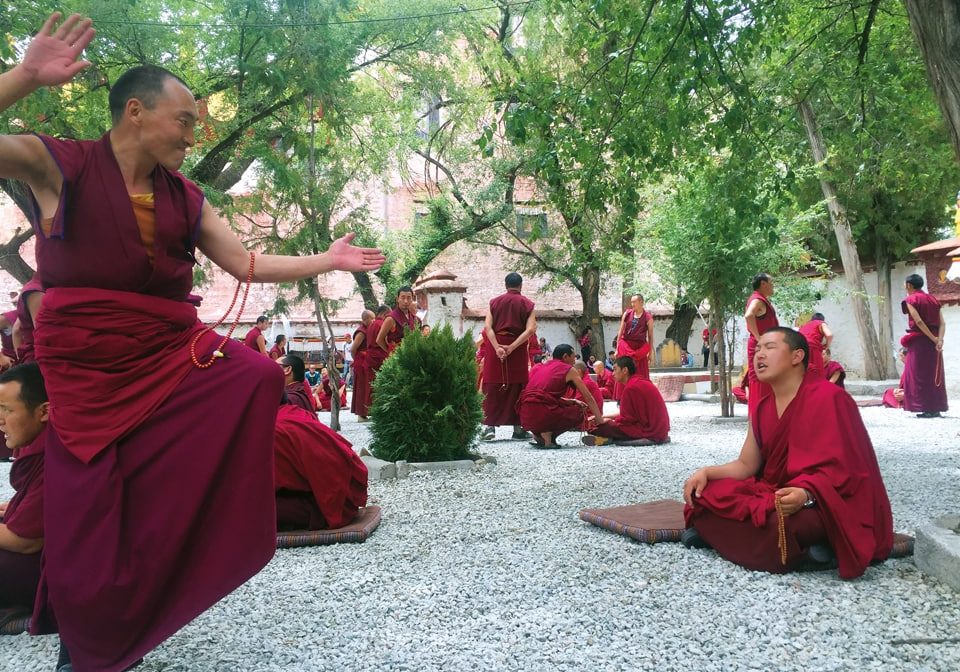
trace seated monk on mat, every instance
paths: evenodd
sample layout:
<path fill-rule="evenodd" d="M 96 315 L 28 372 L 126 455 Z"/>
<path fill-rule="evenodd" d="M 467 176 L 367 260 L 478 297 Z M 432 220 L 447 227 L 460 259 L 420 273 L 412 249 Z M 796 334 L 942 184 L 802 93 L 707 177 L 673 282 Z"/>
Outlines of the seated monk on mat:
<path fill-rule="evenodd" d="M 580 375 L 584 385 L 590 393 L 597 405 L 602 411 L 603 407 L 603 397 L 601 389 L 592 379 L 588 373 L 588 367 L 582 360 L 578 360 L 574 363 L 573 367 Z M 564 396 L 585 402 L 585 399 L 577 389 L 569 387 Z M 585 418 L 580 428 L 583 431 L 588 431 L 593 425 Z"/>
<path fill-rule="evenodd" d="M 316 412 L 316 404 L 312 393 L 305 384 L 305 364 L 299 356 L 287 354 L 282 356 L 278 361 L 283 370 L 285 390 L 289 403 L 313 413 Z"/>
<path fill-rule="evenodd" d="M 602 361 L 596 361 L 593 365 L 593 369 L 596 376 L 596 383 L 601 391 L 603 399 L 612 399 L 615 381 L 611 373 L 606 368 Z"/>
<path fill-rule="evenodd" d="M 367 502 L 367 468 L 353 450 L 350 443 L 318 420 L 315 415 L 291 404 L 282 404 L 277 415 L 274 437 L 277 526 L 278 531 L 334 529 L 348 525 Z"/>
<path fill-rule="evenodd" d="M 876 457 L 855 401 L 847 393 L 823 379 L 805 378 L 808 351 L 805 337 L 789 328 L 775 327 L 760 336 L 753 366 L 759 381 L 769 385 L 773 392 L 762 399 L 753 414 L 739 458 L 726 464 L 699 469 L 684 483 L 686 527 L 681 540 L 688 546 L 713 546 L 721 556 L 748 569 L 782 573 L 797 569 L 839 567 L 840 578 L 849 579 L 862 575 L 869 564 L 888 558 L 893 544 L 891 508 Z"/>
<path fill-rule="evenodd" d="M 39 583 L 43 542 L 43 483 L 44 449 L 47 435 L 49 405 L 39 366 L 34 362 L 13 367 L 0 374 L 0 430 L 4 433 L 7 447 L 13 449 L 17 457 L 10 471 L 10 481 L 17 494 L 8 503 L 0 503 L 0 609 L 15 607 L 32 609 Z"/>
<path fill-rule="evenodd" d="M 531 432 L 538 446 L 548 448 L 557 447 L 556 438 L 564 432 L 580 428 L 590 413 L 599 422 L 603 422 L 601 409 L 586 387 L 577 370 L 572 367 L 576 360 L 572 345 L 560 344 L 553 351 L 553 359 L 532 369 L 527 385 L 521 393 L 517 406 L 522 428 Z M 571 386 L 581 393 L 583 401 L 563 396 Z"/>
<path fill-rule="evenodd" d="M 621 356 L 615 360 L 613 375 L 621 390 L 619 413 L 605 416 L 607 422 L 590 431 L 590 435 L 583 437 L 583 443 L 587 445 L 603 445 L 612 441 L 630 441 L 640 439 L 647 439 L 655 443 L 663 443 L 669 440 L 670 421 L 666 405 L 659 390 L 656 385 L 636 374 L 635 362 L 631 357 Z"/>

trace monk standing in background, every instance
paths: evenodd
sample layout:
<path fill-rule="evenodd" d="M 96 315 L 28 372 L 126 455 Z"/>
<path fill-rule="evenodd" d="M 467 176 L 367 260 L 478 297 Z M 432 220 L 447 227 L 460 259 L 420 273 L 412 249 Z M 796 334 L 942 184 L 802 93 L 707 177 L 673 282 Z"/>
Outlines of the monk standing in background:
<path fill-rule="evenodd" d="M 647 439 L 655 443 L 663 443 L 669 440 L 670 421 L 666 405 L 658 388 L 650 381 L 635 375 L 635 364 L 632 358 L 620 357 L 615 361 L 613 374 L 622 387 L 622 393 L 619 406 L 619 412 L 605 417 L 607 421 L 591 430 L 590 435 L 583 437 L 583 442 L 587 445 L 603 445 L 611 441 L 627 441 L 641 439 Z"/>
<path fill-rule="evenodd" d="M 903 409 L 917 413 L 917 417 L 926 418 L 940 417 L 948 408 L 942 352 L 945 329 L 940 303 L 936 298 L 923 291 L 924 279 L 915 273 L 905 279 L 907 296 L 902 302 L 902 312 L 908 315 L 908 332 L 901 340 L 901 345 L 907 349 L 902 384 L 904 391 Z"/>
<path fill-rule="evenodd" d="M 271 559 L 276 547 L 272 440 L 283 375 L 276 363 L 201 325 L 190 297 L 196 248 L 240 282 L 291 282 L 334 270 L 373 271 L 385 261 L 379 250 L 352 247 L 352 235 L 335 241 L 324 254 L 302 257 L 252 254 L 219 218 L 198 187 L 177 172 L 192 144 L 199 113 L 194 96 L 182 81 L 162 68 L 143 64 L 124 73 L 109 88 L 112 129 L 97 141 L 62 140 L 42 135 L 0 135 L 0 176 L 25 182 L 34 200 L 38 277 L 45 295 L 36 321 L 35 350 L 50 400 L 50 423 L 44 461 L 44 562 L 31 633 L 59 632 L 62 643 L 58 671 L 123 671 L 257 572 Z M 55 12 L 27 46 L 21 62 L 0 75 L 0 112 L 42 87 L 65 85 L 90 63 L 77 60 L 95 35 L 90 20 L 73 15 L 58 26 L 60 14 Z"/>
<path fill-rule="evenodd" d="M 631 296 L 630 300 L 631 306 L 622 316 L 619 330 L 616 340 L 616 357 L 629 356 L 635 361 L 636 375 L 646 380 L 650 380 L 650 366 L 654 360 L 654 352 L 652 346 L 654 339 L 654 320 L 652 314 L 644 309 L 644 296 L 638 294 Z M 622 390 L 621 384 L 615 383 L 614 390 L 614 399 L 619 400 Z"/>
<path fill-rule="evenodd" d="M 373 385 L 379 370 L 389 354 L 386 348 L 380 346 L 377 342 L 377 338 L 382 328 L 383 323 L 391 311 L 387 305 L 380 305 L 377 311 L 375 318 L 367 328 L 365 333 L 370 340 L 366 353 L 368 368 L 368 383 L 366 399 L 361 399 L 361 408 L 367 412 L 358 415 L 361 422 L 366 420 L 373 402 Z"/>
<path fill-rule="evenodd" d="M 246 335 L 244 339 L 244 344 L 248 347 L 262 354 L 267 355 L 268 353 L 265 343 L 265 338 L 262 332 L 267 329 L 269 324 L 269 320 L 266 316 L 262 315 L 257 317 L 255 325 Z"/>
<path fill-rule="evenodd" d="M 806 338 L 809 350 L 809 363 L 807 371 L 811 377 L 824 378 L 825 373 L 824 351 L 830 348 L 834 335 L 825 322 L 823 313 L 815 312 L 811 318 L 799 328 L 799 332 Z"/>
<path fill-rule="evenodd" d="M 758 379 L 754 367 L 754 357 L 760 337 L 770 329 L 780 325 L 774 308 L 769 299 L 774 293 L 774 286 L 770 275 L 766 273 L 760 273 L 753 277 L 752 284 L 753 292 L 748 299 L 744 318 L 749 333 L 747 347 L 748 416 L 752 414 L 762 397 L 769 393 L 769 387 Z"/>
<path fill-rule="evenodd" d="M 10 502 L 0 503 L 0 609 L 12 608 L 33 609 L 41 571 L 41 555 L 44 534 L 43 521 L 43 491 L 44 451 L 48 433 L 49 405 L 39 366 L 33 362 L 14 367 L 0 374 L 0 431 L 4 433 L 6 447 L 17 453 L 17 458 L 10 470 L 10 483 L 16 492 Z"/>
<path fill-rule="evenodd" d="M 353 384 L 350 409 L 360 420 L 365 420 L 369 412 L 371 380 L 368 357 L 369 344 L 367 328 L 374 320 L 375 314 L 370 310 L 364 310 L 361 314 L 361 324 L 354 332 L 350 348 L 353 358 Z"/>
<path fill-rule="evenodd" d="M 536 332 L 537 327 L 533 301 L 522 295 L 522 278 L 519 273 L 511 272 L 504 278 L 506 292 L 491 300 L 484 327 L 482 390 L 484 395 L 483 406 L 483 430 L 480 440 L 492 440 L 495 436 L 495 427 L 502 425 L 513 425 L 513 439 L 529 438 L 521 427 L 517 406 L 520 394 L 528 380 L 529 363 L 527 349 L 529 340 Z"/>
<path fill-rule="evenodd" d="M 376 344 L 388 354 L 392 353 L 410 331 L 419 329 L 420 321 L 416 314 L 413 291 L 410 287 L 404 286 L 399 289 L 396 296 L 396 305 L 383 320 L 382 324 L 376 337 Z"/>
<path fill-rule="evenodd" d="M 757 376 L 772 389 L 756 406 L 739 457 L 730 463 L 698 469 L 684 484 L 686 526 L 682 541 L 689 546 L 711 546 L 724 558 L 753 570 L 782 573 L 812 565 L 811 569 L 838 566 L 841 579 L 860 577 L 871 562 L 886 560 L 894 543 L 891 508 L 872 445 L 855 401 L 848 394 L 821 378 L 806 377 L 807 342 L 797 331 L 777 326 L 762 334 L 756 353 Z"/>

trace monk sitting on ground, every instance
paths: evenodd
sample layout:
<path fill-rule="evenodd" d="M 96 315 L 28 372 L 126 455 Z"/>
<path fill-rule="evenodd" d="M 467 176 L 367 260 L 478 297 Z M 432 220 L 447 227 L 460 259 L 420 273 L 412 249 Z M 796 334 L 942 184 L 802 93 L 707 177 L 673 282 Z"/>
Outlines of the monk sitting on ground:
<path fill-rule="evenodd" d="M 314 414 L 287 403 L 280 406 L 277 417 L 274 441 L 275 455 L 275 483 L 277 507 L 277 527 L 279 531 L 333 529 L 348 525 L 367 502 L 367 469 L 348 441 L 319 421 Z"/>
<path fill-rule="evenodd" d="M 316 398 L 320 411 L 331 411 L 333 393 L 328 369 L 325 366 L 322 370 Z M 341 378 L 339 389 L 339 408 L 345 408 L 347 402 L 346 385 L 345 381 Z"/>
<path fill-rule="evenodd" d="M 613 398 L 613 391 L 615 382 L 611 373 L 607 371 L 603 361 L 597 361 L 592 365 L 596 376 L 596 385 L 600 388 L 603 399 L 609 399 Z"/>
<path fill-rule="evenodd" d="M 830 348 L 826 348 L 823 352 L 823 373 L 825 378 L 830 382 L 843 389 L 845 389 L 844 383 L 846 375 L 844 367 L 838 362 L 832 359 Z"/>
<path fill-rule="evenodd" d="M 588 417 L 587 413 L 603 423 L 602 411 L 582 380 L 578 371 L 572 367 L 576 360 L 572 345 L 560 344 L 553 351 L 553 359 L 532 370 L 527 385 L 521 393 L 518 403 L 519 415 L 522 428 L 531 432 L 538 446 L 548 448 L 557 448 L 556 438 L 563 432 L 578 429 Z M 571 386 L 581 393 L 583 401 L 563 396 Z"/>
<path fill-rule="evenodd" d="M 7 447 L 13 449 L 17 457 L 10 471 L 10 483 L 17 493 L 9 503 L 0 503 L 0 604 L 0 609 L 16 607 L 32 610 L 40 577 L 41 553 L 43 542 L 43 481 L 44 451 L 47 435 L 49 405 L 39 366 L 34 362 L 13 367 L 0 375 L 0 430 L 5 434 Z"/>
<path fill-rule="evenodd" d="M 667 408 L 658 388 L 651 382 L 637 375 L 634 361 L 631 357 L 623 356 L 617 358 L 614 365 L 613 375 L 617 383 L 621 385 L 620 413 L 606 416 L 607 422 L 593 429 L 588 436 L 583 437 L 583 443 L 587 445 L 603 445 L 612 441 L 631 441 L 639 439 L 647 439 L 655 443 L 663 443 L 669 440 L 670 423 Z"/>
<path fill-rule="evenodd" d="M 603 397 L 602 392 L 597 383 L 592 380 L 588 373 L 588 367 L 582 360 L 578 360 L 574 363 L 573 367 L 580 375 L 584 385 L 590 393 L 597 405 L 602 411 L 603 405 Z M 584 402 L 586 401 L 577 389 L 569 387 L 564 396 Z M 583 432 L 589 430 L 593 425 L 585 418 L 580 428 Z"/>
<path fill-rule="evenodd" d="M 285 354 L 278 361 L 283 370 L 285 390 L 289 403 L 304 409 L 312 413 L 316 413 L 316 407 L 313 395 L 305 385 L 305 365 L 303 359 L 295 355 Z"/>
<path fill-rule="evenodd" d="M 823 379 L 805 378 L 808 353 L 807 339 L 789 328 L 774 327 L 760 337 L 753 367 L 759 380 L 770 386 L 772 393 L 760 400 L 754 413 L 739 458 L 726 464 L 699 469 L 684 483 L 686 526 L 682 539 L 687 546 L 712 546 L 723 557 L 749 569 L 781 573 L 798 569 L 839 567 L 840 578 L 849 579 L 862 575 L 869 564 L 888 558 L 893 544 L 892 511 L 876 457 L 855 401 L 845 392 Z"/>

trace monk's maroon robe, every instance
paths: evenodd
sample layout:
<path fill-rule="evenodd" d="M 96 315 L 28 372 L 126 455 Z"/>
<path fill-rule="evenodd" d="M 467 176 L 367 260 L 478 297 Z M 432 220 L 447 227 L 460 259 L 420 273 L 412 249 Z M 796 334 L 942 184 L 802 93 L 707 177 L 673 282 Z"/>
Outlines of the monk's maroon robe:
<path fill-rule="evenodd" d="M 312 396 L 307 389 L 304 381 L 294 381 L 285 386 L 285 390 L 287 398 L 289 404 L 293 405 L 309 412 L 315 412 L 314 405 L 311 401 L 310 397 Z"/>
<path fill-rule="evenodd" d="M 822 320 L 810 320 L 799 328 L 799 333 L 804 336 L 808 344 L 809 356 L 808 354 L 807 376 L 818 378 L 824 377 L 824 361 L 823 354 L 825 347 L 825 340 L 820 327 L 824 324 Z"/>
<path fill-rule="evenodd" d="M 572 366 L 561 360 L 550 360 L 536 368 L 521 393 L 518 404 L 520 425 L 526 430 L 535 434 L 552 433 L 554 441 L 563 432 L 580 428 L 585 419 L 586 413 L 580 405 L 565 401 L 563 397 L 571 386 L 565 379 Z"/>
<path fill-rule="evenodd" d="M 907 304 L 912 305 L 931 333 L 937 336 L 940 324 L 940 302 L 934 297 L 919 289 L 902 301 L 902 312 L 908 315 L 908 324 L 907 335 L 900 341 L 907 351 L 904 363 L 903 386 L 905 391 L 903 409 L 913 412 L 943 412 L 948 410 L 948 406 L 942 353 L 936 349 L 936 344 L 920 331 L 907 309 Z"/>
<path fill-rule="evenodd" d="M 520 425 L 520 418 L 517 412 L 517 402 L 528 379 L 529 360 L 526 348 L 521 345 L 503 360 L 498 357 L 494 345 L 484 338 L 482 389 L 484 395 L 483 406 L 483 423 L 488 426 L 511 425 Z M 534 302 L 521 294 L 519 289 L 511 288 L 490 301 L 489 308 L 493 330 L 497 338 L 497 343 L 506 346 L 515 341 L 526 329 L 527 321 L 535 306 Z"/>
<path fill-rule="evenodd" d="M 4 516 L 0 516 L 0 520 L 11 532 L 24 539 L 40 539 L 44 538 L 43 517 L 43 495 L 44 451 L 49 431 L 45 426 L 35 440 L 19 450 L 19 456 L 12 466 L 9 475 L 11 485 L 16 493 L 10 501 Z M 0 549 L 0 609 L 15 607 L 28 609 L 34 606 L 41 570 L 41 553 L 24 554 Z"/>
<path fill-rule="evenodd" d="M 16 351 L 18 363 L 24 363 L 36 360 L 35 354 L 34 337 L 35 326 L 28 307 L 27 298 L 32 294 L 42 290 L 41 281 L 36 273 L 33 278 L 23 286 L 18 298 L 16 311 L 17 319 L 20 323 L 20 344 Z"/>
<path fill-rule="evenodd" d="M 658 388 L 651 382 L 633 374 L 623 388 L 619 410 L 619 417 L 609 420 L 592 430 L 593 434 L 617 440 L 648 439 L 657 443 L 668 441 L 670 426 L 669 416 L 666 405 Z"/>
<path fill-rule="evenodd" d="M 845 369 L 840 363 L 834 360 L 824 363 L 823 378 L 829 381 L 836 373 L 840 374 L 835 383 L 834 384 L 839 387 L 845 389 Z"/>
<path fill-rule="evenodd" d="M 354 340 L 359 335 L 364 336 L 355 355 L 352 367 L 353 371 L 353 383 L 350 409 L 355 415 L 364 417 L 369 416 L 371 376 L 369 359 L 368 355 L 371 347 L 367 328 L 361 324 L 354 332 Z"/>
<path fill-rule="evenodd" d="M 364 401 L 365 407 L 367 412 L 361 415 L 369 415 L 369 410 L 372 406 L 373 400 L 373 388 L 377 374 L 386 359 L 390 353 L 377 345 L 376 341 L 384 320 L 377 318 L 368 327 L 366 331 L 369 340 L 370 338 L 367 352 L 368 374 L 369 385 L 367 391 L 367 397 Z"/>
<path fill-rule="evenodd" d="M 757 378 L 754 368 L 754 357 L 759 343 L 752 333 L 749 333 L 747 344 L 747 355 L 748 363 L 747 380 L 749 393 L 748 402 L 748 415 L 752 415 L 761 399 L 770 393 L 770 387 Z M 773 305 L 763 294 L 755 290 L 747 300 L 747 308 L 754 299 L 760 300 L 765 306 L 766 311 L 764 315 L 756 318 L 757 333 L 761 336 L 772 328 L 779 326 L 779 322 Z"/>
<path fill-rule="evenodd" d="M 605 370 L 602 374 L 597 375 L 597 379 L 596 383 L 601 391 L 603 399 L 611 399 L 613 398 L 615 382 L 611 373 Z"/>
<path fill-rule="evenodd" d="M 602 410 L 604 401 L 603 394 L 599 386 L 588 375 L 583 378 L 584 384 L 593 399 L 596 403 L 598 408 Z M 573 387 L 568 387 L 564 395 L 566 397 L 576 399 L 587 403 L 586 400 L 577 388 Z M 590 424 L 585 415 L 583 421 L 580 427 L 581 431 L 588 431 Z"/>
<path fill-rule="evenodd" d="M 392 353 L 400 344 L 405 336 L 412 331 L 419 329 L 420 321 L 415 313 L 406 313 L 395 307 L 388 316 L 394 320 L 394 327 L 386 333 L 387 351 L 388 354 Z"/>
<path fill-rule="evenodd" d="M 617 340 L 616 357 L 627 356 L 632 358 L 636 366 L 636 375 L 648 380 L 650 376 L 649 369 L 649 356 L 652 345 L 649 343 L 648 324 L 652 318 L 652 314 L 645 310 L 638 316 L 633 309 L 627 309 L 624 318 L 623 332 Z M 620 398 L 621 387 L 615 383 L 616 399 Z"/>
<path fill-rule="evenodd" d="M 3 316 L 11 326 L 6 329 L 0 330 L 0 352 L 9 359 L 13 364 L 17 364 L 17 355 L 12 336 L 13 326 L 17 319 L 17 311 L 16 309 L 3 313 Z"/>
<path fill-rule="evenodd" d="M 824 380 L 805 379 L 782 417 L 778 419 L 774 395 L 762 399 L 750 421 L 763 461 L 759 475 L 742 480 L 725 479 L 711 480 L 692 506 L 685 507 L 686 526 L 695 528 L 721 556 L 750 569 L 781 573 L 795 569 L 803 560 L 807 547 L 827 541 L 837 555 L 841 579 L 860 577 L 870 563 L 887 559 L 893 544 L 892 510 L 870 439 L 854 400 L 847 393 Z M 781 564 L 774 490 L 787 486 L 805 488 L 816 498 L 816 506 L 785 518 L 787 565 Z"/>
<path fill-rule="evenodd" d="M 367 469 L 348 441 L 319 421 L 315 415 L 289 405 L 283 405 L 278 412 L 274 439 L 275 459 L 275 485 L 277 501 L 278 529 L 283 530 L 340 528 L 350 523 L 367 500 Z"/>
<path fill-rule="evenodd" d="M 122 671 L 261 569 L 276 548 L 272 443 L 277 405 L 283 386 L 280 367 L 232 340 L 221 347 L 225 356 L 205 370 L 193 367 L 189 344 L 202 328 L 189 299 L 203 193 L 179 174 L 158 166 L 154 172 L 155 236 L 151 263 L 107 134 L 97 143 L 42 139 L 64 176 L 61 201 L 48 235 L 37 227 L 37 263 L 45 295 L 36 330 L 36 352 L 51 403 L 51 431 L 45 451 L 44 566 L 32 626 L 34 635 L 58 630 L 77 670 Z M 197 342 L 196 355 L 206 362 L 222 338 L 209 332 Z"/>
<path fill-rule="evenodd" d="M 529 336 L 527 349 L 529 366 L 533 366 L 535 357 L 544 354 L 540 345 L 538 336 L 536 330 Z"/>
<path fill-rule="evenodd" d="M 329 376 L 324 376 L 321 380 L 318 396 L 319 398 L 319 410 L 326 411 L 331 411 L 333 393 L 330 381 Z M 342 386 L 339 398 L 340 409 L 346 407 L 346 389 Z"/>
<path fill-rule="evenodd" d="M 273 360 L 278 360 L 286 354 L 286 350 L 284 346 L 281 346 L 275 343 L 271 348 L 268 353 L 269 357 Z"/>
<path fill-rule="evenodd" d="M 258 342 L 259 337 L 262 336 L 262 332 L 258 327 L 254 326 L 246 335 L 244 339 L 244 344 L 248 347 L 259 353 L 260 353 Z"/>

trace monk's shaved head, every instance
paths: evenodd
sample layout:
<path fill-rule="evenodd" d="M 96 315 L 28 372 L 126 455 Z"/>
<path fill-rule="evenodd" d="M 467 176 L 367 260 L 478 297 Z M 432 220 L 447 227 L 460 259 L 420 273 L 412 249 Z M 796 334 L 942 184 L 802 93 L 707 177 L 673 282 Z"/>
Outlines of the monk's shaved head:
<path fill-rule="evenodd" d="M 573 367 L 581 373 L 581 376 L 585 376 L 588 375 L 588 367 L 582 360 L 578 360 L 574 363 Z"/>
<path fill-rule="evenodd" d="M 380 305 L 376 312 L 376 317 L 383 317 L 391 312 L 391 308 L 386 305 Z"/>
<path fill-rule="evenodd" d="M 786 327 L 774 327 L 765 332 L 761 337 L 760 342 L 761 351 L 762 350 L 765 343 L 780 336 L 791 352 L 802 351 L 803 355 L 802 362 L 802 369 L 806 370 L 808 365 L 809 357 L 809 345 L 804 335 L 793 329 Z M 760 350 L 758 350 L 758 357 L 760 353 Z"/>
<path fill-rule="evenodd" d="M 511 272 L 505 278 L 505 287 L 509 289 L 513 288 L 514 289 L 522 287 L 522 277 L 519 273 Z"/>
<path fill-rule="evenodd" d="M 361 314 L 361 321 L 365 326 L 371 322 L 375 319 L 375 314 L 372 310 L 366 309 Z"/>
<path fill-rule="evenodd" d="M 171 79 L 187 87 L 186 83 L 181 79 L 169 71 L 161 67 L 149 64 L 132 68 L 121 75 L 111 87 L 108 99 L 113 125 L 117 124 L 122 120 L 127 103 L 131 99 L 138 99 L 146 109 L 154 109 L 158 98 L 164 93 L 164 88 L 167 80 Z"/>

